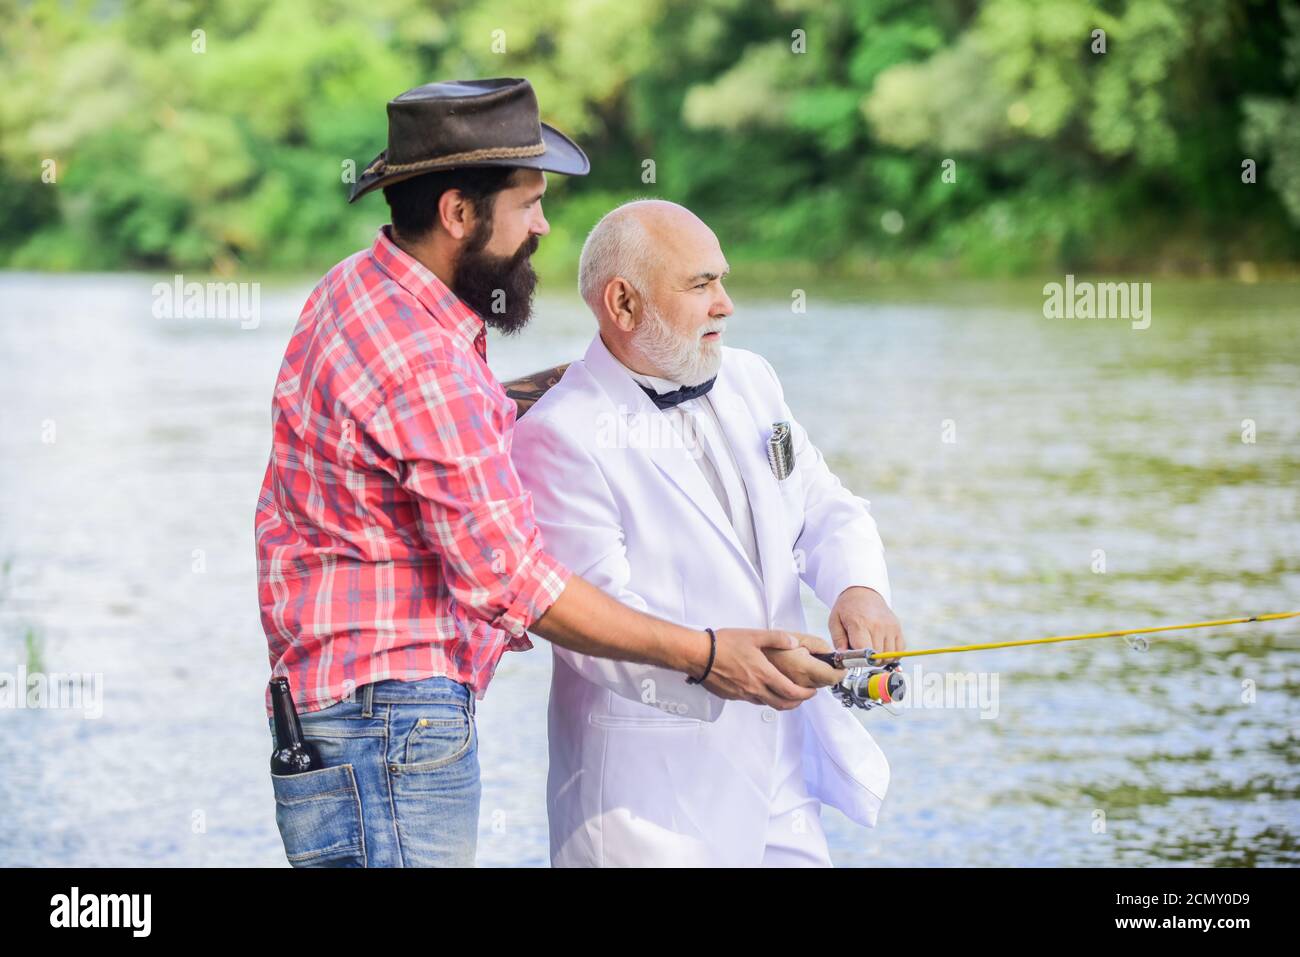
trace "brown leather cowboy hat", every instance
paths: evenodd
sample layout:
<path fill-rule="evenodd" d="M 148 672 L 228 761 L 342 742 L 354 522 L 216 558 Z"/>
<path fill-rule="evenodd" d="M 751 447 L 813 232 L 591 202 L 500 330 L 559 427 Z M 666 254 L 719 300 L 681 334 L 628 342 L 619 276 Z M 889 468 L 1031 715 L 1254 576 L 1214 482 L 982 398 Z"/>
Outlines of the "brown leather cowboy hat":
<path fill-rule="evenodd" d="M 536 96 L 529 81 L 517 77 L 432 83 L 406 91 L 388 103 L 388 147 L 371 162 L 352 186 L 349 203 L 374 189 L 437 170 L 470 166 L 524 167 L 573 175 L 585 175 L 591 168 L 587 157 L 571 139 L 540 120 Z"/>

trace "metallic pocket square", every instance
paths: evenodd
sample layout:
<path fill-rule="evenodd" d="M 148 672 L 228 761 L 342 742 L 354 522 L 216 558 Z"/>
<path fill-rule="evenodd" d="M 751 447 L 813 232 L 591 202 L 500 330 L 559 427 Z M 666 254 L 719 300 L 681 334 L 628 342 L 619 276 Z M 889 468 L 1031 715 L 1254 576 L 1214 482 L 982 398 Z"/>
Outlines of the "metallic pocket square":
<path fill-rule="evenodd" d="M 789 422 L 782 422 L 773 423 L 773 430 L 767 441 L 767 451 L 768 459 L 774 475 L 778 481 L 783 480 L 791 474 L 794 468 L 794 456 L 792 444 L 792 436 Z"/>

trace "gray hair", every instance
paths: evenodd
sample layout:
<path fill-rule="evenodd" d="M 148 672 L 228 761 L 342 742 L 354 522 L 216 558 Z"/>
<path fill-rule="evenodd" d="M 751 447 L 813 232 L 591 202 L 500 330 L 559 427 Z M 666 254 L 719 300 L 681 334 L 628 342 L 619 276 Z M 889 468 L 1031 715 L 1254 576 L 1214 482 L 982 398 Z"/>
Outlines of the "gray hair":
<path fill-rule="evenodd" d="M 604 289 L 616 276 L 625 279 L 643 296 L 648 296 L 647 275 L 656 255 L 650 236 L 637 214 L 639 207 L 664 202 L 659 200 L 637 200 L 619 205 L 601 218 L 588 234 L 581 253 L 579 267 L 579 288 L 581 296 L 598 318 L 602 314 Z"/>

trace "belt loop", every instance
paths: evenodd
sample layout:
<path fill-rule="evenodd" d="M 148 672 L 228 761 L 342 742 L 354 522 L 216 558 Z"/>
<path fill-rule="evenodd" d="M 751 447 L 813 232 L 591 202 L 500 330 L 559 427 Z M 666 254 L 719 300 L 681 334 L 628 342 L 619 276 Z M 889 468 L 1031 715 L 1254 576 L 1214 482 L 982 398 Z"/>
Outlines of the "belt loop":
<path fill-rule="evenodd" d="M 373 716 L 373 693 L 374 683 L 372 682 L 363 686 L 362 691 L 362 717 L 369 718 Z"/>
<path fill-rule="evenodd" d="M 464 685 L 468 693 L 468 710 L 470 715 L 473 716 L 476 710 L 476 701 L 474 691 L 468 685 Z"/>

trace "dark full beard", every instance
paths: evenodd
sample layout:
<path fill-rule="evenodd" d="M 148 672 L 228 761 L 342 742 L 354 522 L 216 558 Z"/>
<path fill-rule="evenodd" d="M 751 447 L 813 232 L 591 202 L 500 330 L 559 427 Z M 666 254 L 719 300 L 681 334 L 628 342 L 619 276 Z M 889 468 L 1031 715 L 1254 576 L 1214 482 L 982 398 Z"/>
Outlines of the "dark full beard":
<path fill-rule="evenodd" d="M 538 246 L 538 235 L 531 235 L 511 257 L 488 254 L 483 250 L 491 236 L 491 224 L 481 220 L 457 260 L 452 288 L 456 295 L 479 315 L 485 323 L 505 335 L 514 335 L 522 330 L 531 316 L 532 302 L 538 279 L 530 261 Z"/>

